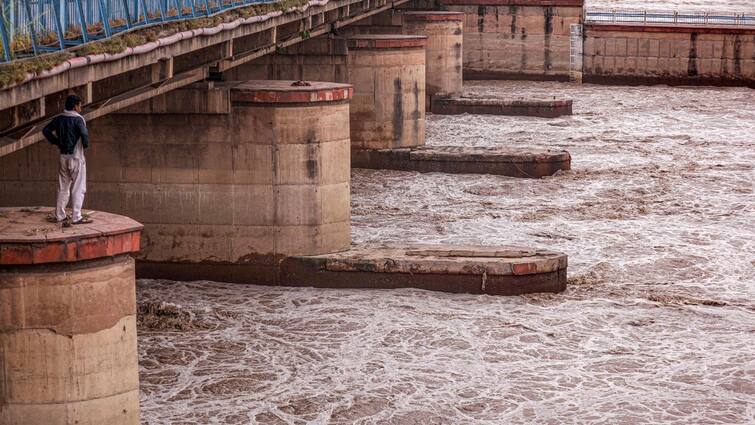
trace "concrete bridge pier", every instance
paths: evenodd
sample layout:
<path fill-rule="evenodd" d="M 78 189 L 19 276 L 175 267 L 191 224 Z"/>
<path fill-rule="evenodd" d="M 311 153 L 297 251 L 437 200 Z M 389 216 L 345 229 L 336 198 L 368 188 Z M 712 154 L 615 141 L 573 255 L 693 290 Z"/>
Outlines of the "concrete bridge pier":
<path fill-rule="evenodd" d="M 141 225 L 129 218 L 101 212 L 92 213 L 95 223 L 67 228 L 46 221 L 46 215 L 54 209 L 41 207 L 0 208 L 0 423 L 19 425 L 81 425 L 88 424 L 139 425 L 139 385 L 136 328 L 136 310 L 134 261 L 129 255 L 139 250 Z"/>
<path fill-rule="evenodd" d="M 354 98 L 350 113 L 352 166 L 358 168 L 387 169 L 429 172 L 495 174 L 517 177 L 539 177 L 551 175 L 557 171 L 569 169 L 571 160 L 569 153 L 564 151 L 534 151 L 502 147 L 486 148 L 451 146 L 425 146 L 425 118 L 426 102 L 432 99 L 448 101 L 443 91 L 461 94 L 461 49 L 460 38 L 461 15 L 431 12 L 407 12 L 404 19 L 410 32 L 426 32 L 431 35 L 364 34 L 351 36 L 345 40 L 348 54 L 346 81 L 354 86 Z M 430 39 L 434 39 L 431 53 L 425 49 Z M 434 84 L 427 84 L 427 75 L 432 75 Z M 430 88 L 435 94 L 435 98 L 426 95 Z M 428 56 L 435 62 L 429 66 Z M 441 36 L 450 33 L 451 39 Z"/>
<path fill-rule="evenodd" d="M 427 37 L 423 36 L 391 34 L 392 35 L 357 35 L 347 38 L 348 58 L 348 70 L 346 78 L 354 87 L 355 91 L 350 113 L 352 158 L 359 158 L 359 151 L 400 148 L 407 148 L 425 145 L 425 119 L 426 83 L 425 78 L 426 56 L 425 49 Z"/>
<path fill-rule="evenodd" d="M 91 148 L 87 151 L 88 187 L 85 206 L 131 216 L 145 224 L 143 246 L 137 270 L 140 276 L 192 280 L 201 279 L 269 284 L 278 282 L 278 262 L 283 256 L 321 254 L 346 250 L 350 245 L 350 216 L 349 103 L 353 91 L 347 84 L 315 83 L 305 86 L 293 86 L 291 81 L 251 81 L 243 83 L 202 83 L 187 89 L 180 89 L 90 122 Z M 40 143 L 0 159 L 3 181 L 0 185 L 0 205 L 22 205 L 31 201 L 41 204 L 54 203 L 58 152 L 54 147 Z"/>
<path fill-rule="evenodd" d="M 147 122 L 147 144 L 164 160 L 151 166 L 152 182 L 145 185 L 135 182 L 128 197 L 129 210 L 143 216 L 146 225 L 144 254 L 138 270 L 140 276 L 192 280 L 196 279 L 267 284 L 279 282 L 279 261 L 286 256 L 322 254 L 347 250 L 350 245 L 350 176 L 348 111 L 353 89 L 348 85 L 316 82 L 298 85 L 292 81 L 227 82 L 209 89 L 196 89 L 191 95 L 215 97 L 222 108 L 215 113 L 191 114 L 188 110 L 201 103 L 173 98 L 172 108 L 164 109 L 160 99 L 124 114 L 114 115 L 95 128 L 125 149 L 140 138 L 120 136 L 128 129 Z"/>
<path fill-rule="evenodd" d="M 351 288 L 388 288 L 415 287 L 433 290 L 511 295 L 532 292 L 557 292 L 565 289 L 567 260 L 564 254 L 516 247 L 422 246 L 350 246 L 350 173 L 349 102 L 357 92 L 346 84 L 263 80 L 259 81 L 208 83 L 170 93 L 90 123 L 93 144 L 87 158 L 90 167 L 87 207 L 119 212 L 137 218 L 145 224 L 142 250 L 137 265 L 138 276 L 182 280 L 208 280 L 273 285 Z M 419 123 L 425 100 L 419 84 L 409 84 L 410 90 L 390 90 L 406 84 L 394 74 L 401 58 L 374 45 L 387 42 L 385 37 L 355 39 L 354 62 L 366 68 L 360 73 L 373 91 L 394 93 L 396 103 L 378 101 L 365 89 L 364 118 L 381 117 L 367 107 L 375 102 L 385 108 L 406 103 L 416 105 L 406 122 Z M 58 153 L 50 146 L 39 144 L 0 159 L 1 169 L 9 171 L 0 187 L 0 204 L 48 203 L 55 199 L 55 177 L 18 178 L 28 168 L 49 167 L 52 175 Z M 418 49 L 413 77 L 421 80 L 424 74 L 424 50 Z M 374 131 L 370 142 L 392 143 L 391 132 Z M 361 152 L 415 152 L 415 148 L 365 149 Z M 400 36 L 392 41 L 402 43 L 424 41 L 422 37 Z M 428 162 L 441 164 L 447 159 L 429 158 Z M 424 140 L 417 137 L 405 139 L 412 142 Z"/>
<path fill-rule="evenodd" d="M 256 78 L 278 79 L 327 80 L 354 85 L 354 97 L 350 108 L 351 161 L 354 168 L 388 169 L 430 172 L 497 174 L 518 177 L 542 177 L 570 167 L 570 155 L 564 151 L 534 151 L 502 147 L 482 148 L 451 146 L 425 146 L 426 72 L 426 36 L 399 34 L 359 34 L 345 37 L 327 37 L 317 38 L 226 72 L 224 76 L 229 80 Z M 450 56 L 454 55 L 455 43 L 445 43 Z M 458 74 L 454 77 L 444 76 L 438 80 L 458 81 Z M 443 75 L 448 69 L 435 68 L 437 74 Z"/>
<path fill-rule="evenodd" d="M 407 11 L 402 13 L 403 21 L 402 29 L 404 34 L 427 36 L 426 55 L 426 109 L 430 112 L 433 97 L 450 97 L 462 95 L 463 86 L 463 23 L 465 15 L 461 12 L 431 11 Z"/>

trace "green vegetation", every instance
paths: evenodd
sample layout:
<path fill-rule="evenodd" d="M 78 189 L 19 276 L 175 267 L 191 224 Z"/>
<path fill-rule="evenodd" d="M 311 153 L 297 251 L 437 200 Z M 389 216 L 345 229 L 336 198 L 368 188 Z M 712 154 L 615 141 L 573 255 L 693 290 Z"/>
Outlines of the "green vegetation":
<path fill-rule="evenodd" d="M 71 53 L 65 52 L 43 55 L 32 59 L 14 62 L 8 64 L 0 65 L 0 88 L 9 85 L 23 81 L 28 73 L 37 74 L 45 70 L 49 70 L 61 63 L 75 56 Z"/>
<path fill-rule="evenodd" d="M 176 22 L 172 22 L 140 29 L 116 36 L 106 40 L 92 42 L 72 49 L 68 51 L 48 54 L 0 65 L 0 88 L 23 81 L 28 73 L 36 74 L 54 67 L 75 56 L 81 57 L 101 53 L 116 54 L 123 52 L 127 48 L 137 46 L 184 31 L 202 28 L 211 28 L 225 22 L 232 22 L 237 19 L 263 15 L 275 11 L 284 11 L 307 4 L 309 0 L 282 0 L 276 3 L 259 4 L 232 10 L 217 15 Z M 24 39 L 14 47 L 19 49 L 31 47 Z M 80 36 L 80 32 L 71 30 L 66 33 L 67 37 L 74 38 Z"/>

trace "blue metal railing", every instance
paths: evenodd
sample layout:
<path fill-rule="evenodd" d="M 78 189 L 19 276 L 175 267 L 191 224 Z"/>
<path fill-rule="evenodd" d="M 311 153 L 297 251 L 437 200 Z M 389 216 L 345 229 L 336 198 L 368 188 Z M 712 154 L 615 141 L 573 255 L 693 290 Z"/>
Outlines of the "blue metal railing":
<path fill-rule="evenodd" d="M 53 51 L 59 51 L 69 47 L 108 37 L 124 31 L 157 23 L 201 17 L 248 5 L 278 1 L 274 0 L 0 0 L 0 62 L 8 62 L 12 60 Z M 585 23 L 611 23 L 728 26 L 755 26 L 755 15 L 742 13 L 659 11 L 622 9 L 605 9 L 593 8 L 585 11 Z"/>
<path fill-rule="evenodd" d="M 60 51 L 66 48 L 99 39 L 107 38 L 124 31 L 153 24 L 208 16 L 235 8 L 256 4 L 274 2 L 278 0 L 0 0 L 0 63 L 49 52 Z"/>
<path fill-rule="evenodd" d="M 585 24 L 601 24 L 624 23 L 645 25 L 650 24 L 716 26 L 731 26 L 746 27 L 755 26 L 755 15 L 744 13 L 729 12 L 687 11 L 661 11 L 630 9 L 603 9 L 594 8 L 585 11 Z"/>

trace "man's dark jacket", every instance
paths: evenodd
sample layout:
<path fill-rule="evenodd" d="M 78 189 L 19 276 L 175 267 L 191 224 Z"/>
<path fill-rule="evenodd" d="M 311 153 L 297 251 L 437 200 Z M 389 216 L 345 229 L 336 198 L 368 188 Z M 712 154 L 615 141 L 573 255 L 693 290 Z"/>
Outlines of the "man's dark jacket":
<path fill-rule="evenodd" d="M 82 145 L 85 149 L 89 147 L 88 131 L 82 118 L 74 116 L 59 115 L 43 129 L 43 134 L 51 144 L 56 145 L 59 149 L 61 154 L 69 155 L 74 153 L 74 149 L 79 138 L 81 137 Z"/>

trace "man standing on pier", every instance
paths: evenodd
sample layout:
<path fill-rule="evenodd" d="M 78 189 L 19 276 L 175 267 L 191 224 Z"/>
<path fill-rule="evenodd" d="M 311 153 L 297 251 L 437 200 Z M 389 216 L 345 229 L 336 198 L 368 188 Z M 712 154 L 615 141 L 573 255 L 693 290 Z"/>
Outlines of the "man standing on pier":
<path fill-rule="evenodd" d="M 81 211 L 86 190 L 86 163 L 84 151 L 89 145 L 88 132 L 85 120 L 80 114 L 82 105 L 82 100 L 78 96 L 72 95 L 66 98 L 64 112 L 52 120 L 43 130 L 44 135 L 50 143 L 58 147 L 60 152 L 59 177 L 59 183 L 57 195 L 57 205 L 54 215 L 49 217 L 50 221 L 77 224 L 92 222 L 89 217 L 82 216 Z M 65 211 L 69 198 L 72 198 L 72 216 L 69 221 Z"/>

